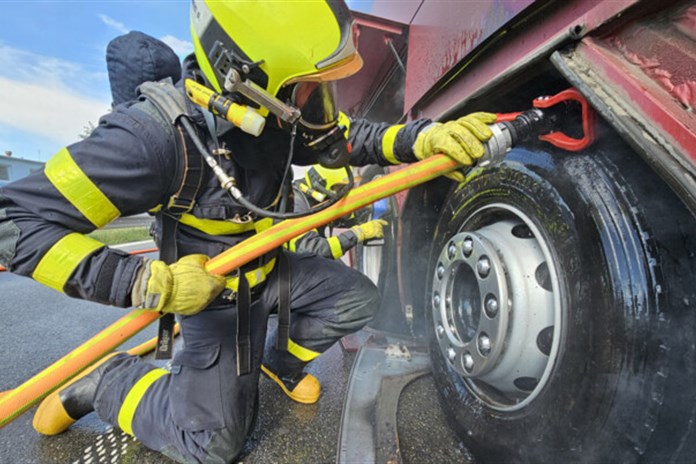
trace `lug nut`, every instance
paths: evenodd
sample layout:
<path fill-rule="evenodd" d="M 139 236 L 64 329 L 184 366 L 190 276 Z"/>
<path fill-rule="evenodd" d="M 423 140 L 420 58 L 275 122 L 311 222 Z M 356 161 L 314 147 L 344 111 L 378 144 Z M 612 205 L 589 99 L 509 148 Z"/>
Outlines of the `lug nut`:
<path fill-rule="evenodd" d="M 441 279 L 443 276 L 445 272 L 445 269 L 443 265 L 442 264 L 438 264 L 436 272 L 438 279 Z"/>
<path fill-rule="evenodd" d="M 469 237 L 468 237 L 464 240 L 462 248 L 463 252 L 466 257 L 470 256 L 473 250 L 473 240 Z"/>
<path fill-rule="evenodd" d="M 454 259 L 456 252 L 456 247 L 454 243 L 450 243 L 448 247 L 447 253 L 450 260 Z"/>
<path fill-rule="evenodd" d="M 433 299 L 434 306 L 439 307 L 441 302 L 441 298 L 439 294 L 437 293 L 435 293 Z"/>
<path fill-rule="evenodd" d="M 485 257 L 481 257 L 477 263 L 477 270 L 480 277 L 483 278 L 487 277 L 489 275 L 491 267 L 490 262 L 488 258 L 484 256 Z"/>
<path fill-rule="evenodd" d="M 438 337 L 444 336 L 445 330 L 443 326 L 444 325 L 438 324 L 436 330 Z"/>
<path fill-rule="evenodd" d="M 454 349 L 450 347 L 447 351 L 447 356 L 450 361 L 454 361 L 455 357 L 456 357 L 456 353 Z"/>
<path fill-rule="evenodd" d="M 486 299 L 485 304 L 485 309 L 486 315 L 490 318 L 495 318 L 498 312 L 499 308 L 498 302 L 495 296 L 489 294 Z"/>
<path fill-rule="evenodd" d="M 469 353 L 467 353 L 463 355 L 463 365 L 465 369 L 465 370 L 470 371 L 473 369 L 474 365 L 474 361 L 473 356 Z"/>
<path fill-rule="evenodd" d="M 481 333 L 478 339 L 478 348 L 482 355 L 486 356 L 490 353 L 491 349 L 491 342 L 489 337 L 484 333 Z"/>

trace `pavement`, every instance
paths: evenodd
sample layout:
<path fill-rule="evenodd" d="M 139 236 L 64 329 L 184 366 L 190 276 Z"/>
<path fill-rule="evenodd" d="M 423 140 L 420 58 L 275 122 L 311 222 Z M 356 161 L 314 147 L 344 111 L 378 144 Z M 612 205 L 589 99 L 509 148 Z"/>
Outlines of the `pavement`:
<path fill-rule="evenodd" d="M 282 394 L 273 382 L 262 376 L 259 387 L 260 397 L 260 412 L 255 428 L 247 441 L 239 462 L 260 464 L 267 463 L 337 463 L 340 455 L 341 430 L 349 425 L 342 423 L 354 363 L 360 346 L 370 341 L 384 342 L 384 335 L 369 328 L 343 343 L 337 344 L 312 363 L 308 369 L 322 382 L 322 395 L 319 402 L 313 405 L 298 405 Z M 1 364 L 0 391 L 15 387 L 50 364 L 123 315 L 123 309 L 68 298 L 33 281 L 0 271 L 0 313 L 2 317 L 0 351 L 4 355 Z M 169 463 L 168 459 L 147 449 L 136 440 L 104 424 L 93 414 L 84 417 L 63 434 L 53 437 L 40 437 L 31 427 L 34 408 L 0 430 L 0 464 L 118 463 Z M 445 423 L 431 376 L 427 372 L 409 383 L 397 397 L 398 407 L 396 416 L 398 441 L 386 445 L 397 447 L 399 460 L 387 462 L 421 463 L 428 462 L 448 463 L 474 462 L 466 449 Z M 351 446 L 351 462 L 376 462 L 374 450 L 364 449 L 360 441 L 343 441 L 344 446 Z M 156 327 L 149 327 L 124 344 L 123 348 L 132 347 L 154 336 Z"/>

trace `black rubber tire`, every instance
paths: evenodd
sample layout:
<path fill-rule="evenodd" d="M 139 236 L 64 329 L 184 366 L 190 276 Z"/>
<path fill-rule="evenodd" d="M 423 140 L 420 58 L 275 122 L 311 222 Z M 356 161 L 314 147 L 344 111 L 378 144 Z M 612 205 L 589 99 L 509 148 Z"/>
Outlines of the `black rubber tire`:
<path fill-rule="evenodd" d="M 554 336 L 560 337 L 560 345 L 551 376 L 533 402 L 516 411 L 495 410 L 472 393 L 442 355 L 431 329 L 431 351 L 435 381 L 451 424 L 480 463 L 563 463 L 696 462 L 696 387 L 696 313 L 693 306 L 696 302 L 696 222 L 672 192 L 619 141 L 610 141 L 588 154 L 576 155 L 513 150 L 502 165 L 477 172 L 462 188 L 452 191 L 442 211 L 455 213 L 441 216 L 431 254 L 428 279 L 432 281 L 434 265 L 441 250 L 475 210 L 494 203 L 510 204 L 526 214 L 541 231 L 556 263 L 561 291 L 561 323 Z M 432 330 L 430 287 L 426 296 L 426 313 Z"/>

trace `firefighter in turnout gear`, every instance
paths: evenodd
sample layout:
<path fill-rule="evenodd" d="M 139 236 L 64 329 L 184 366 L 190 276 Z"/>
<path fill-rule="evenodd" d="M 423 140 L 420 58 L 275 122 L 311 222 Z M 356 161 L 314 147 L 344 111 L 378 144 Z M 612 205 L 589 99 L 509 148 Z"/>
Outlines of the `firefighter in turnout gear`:
<path fill-rule="evenodd" d="M 176 315 L 184 342 L 166 370 L 122 352 L 106 358 L 45 399 L 34 417 L 34 428 L 45 435 L 60 433 L 90 411 L 152 449 L 181 462 L 233 462 L 252 428 L 258 405 L 258 379 L 263 359 L 264 369 L 294 400 L 310 403 L 319 398 L 320 383 L 303 368 L 342 337 L 356 331 L 370 321 L 378 305 L 378 291 L 368 278 L 337 261 L 276 249 L 224 278 L 206 273 L 204 261 L 269 226 L 273 218 L 284 217 L 281 194 L 289 164 L 327 166 L 407 163 L 435 154 L 444 146 L 449 156 L 465 161 L 484 153 L 481 141 L 491 136 L 486 127 L 496 116 L 483 113 L 467 117 L 467 125 L 443 126 L 424 119 L 397 126 L 341 117 L 335 107 L 333 81 L 356 73 L 362 62 L 355 48 L 351 15 L 344 3 L 334 0 L 307 2 L 233 2 L 193 0 L 191 8 L 191 26 L 195 55 L 184 60 L 182 79 L 175 87 L 162 84 L 140 85 L 140 98 L 114 107 L 87 138 L 57 151 L 42 170 L 0 188 L 0 264 L 16 274 L 27 276 L 69 296 L 126 308 L 132 306 Z M 161 259 L 155 260 L 114 250 L 85 235 L 121 216 L 151 212 L 157 215 Z M 196 92 L 212 95 L 206 108 L 193 104 Z M 278 312 L 279 328 L 267 334 L 269 314 Z"/>
<path fill-rule="evenodd" d="M 298 253 L 310 253 L 332 259 L 339 259 L 347 252 L 360 243 L 374 239 L 384 238 L 384 229 L 388 224 L 387 220 L 379 219 L 359 223 L 354 213 L 348 217 L 340 219 L 330 224 L 330 228 L 337 227 L 349 229 L 335 236 L 326 237 L 322 231 L 313 230 L 292 240 L 286 245 L 289 250 Z M 293 182 L 293 202 L 295 211 L 305 211 L 336 196 L 341 187 L 349 183 L 346 169 L 329 169 L 319 165 L 314 165 L 306 171 L 304 177 Z"/>

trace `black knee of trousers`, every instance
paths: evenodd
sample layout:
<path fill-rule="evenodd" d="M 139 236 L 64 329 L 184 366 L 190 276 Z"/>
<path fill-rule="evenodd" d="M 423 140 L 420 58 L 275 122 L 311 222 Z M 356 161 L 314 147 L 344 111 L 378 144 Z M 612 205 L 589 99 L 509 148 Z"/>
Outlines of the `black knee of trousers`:
<path fill-rule="evenodd" d="M 338 327 L 333 328 L 344 332 L 343 335 L 349 334 L 359 330 L 372 320 L 379 308 L 380 296 L 378 289 L 370 279 L 361 274 L 357 274 L 354 284 L 339 300 L 336 306 Z"/>

